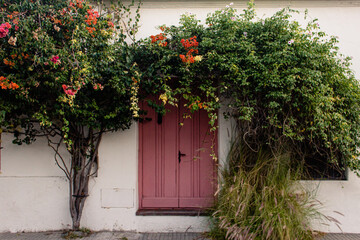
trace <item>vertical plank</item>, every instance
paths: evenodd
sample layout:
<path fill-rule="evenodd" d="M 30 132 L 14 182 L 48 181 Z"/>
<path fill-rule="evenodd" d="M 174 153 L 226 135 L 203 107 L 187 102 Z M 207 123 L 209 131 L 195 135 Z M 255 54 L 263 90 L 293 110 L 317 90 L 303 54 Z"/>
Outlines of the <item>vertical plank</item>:
<path fill-rule="evenodd" d="M 157 140 L 156 124 L 155 126 L 156 120 L 155 112 L 149 106 L 148 108 L 147 104 L 143 104 L 143 110 L 148 111 L 147 118 L 152 120 L 144 120 L 140 125 L 142 132 L 142 139 L 139 140 L 142 141 L 142 152 L 141 156 L 142 166 L 142 191 L 143 189 L 142 195 L 145 197 L 155 197 L 156 195 L 156 151 L 157 147 L 156 142 L 157 144 L 156 138 Z"/>
<path fill-rule="evenodd" d="M 179 197 L 182 198 L 186 197 L 189 198 L 193 196 L 193 182 L 194 182 L 192 158 L 193 158 L 193 118 L 188 118 L 187 115 L 189 114 L 187 110 L 183 105 L 185 104 L 180 101 L 179 111 L 180 109 L 180 122 L 182 118 L 183 125 L 179 129 L 179 151 L 186 156 L 181 156 L 181 161 L 179 164 Z"/>
<path fill-rule="evenodd" d="M 169 110 L 163 118 L 162 126 L 162 130 L 163 142 L 162 141 L 163 149 L 162 155 L 163 163 L 162 182 L 163 190 L 162 197 L 178 197 L 177 192 L 177 163 L 178 141 L 178 108 L 169 106 L 168 109 Z"/>
<path fill-rule="evenodd" d="M 196 112 L 191 115 L 193 115 L 192 119 L 193 131 L 193 145 L 192 160 L 191 165 L 192 163 L 193 173 L 192 171 L 193 177 L 193 181 L 192 183 L 193 189 L 192 198 L 196 198 L 200 197 L 199 193 L 200 175 L 200 170 L 201 172 L 200 165 L 200 116 L 200 112 Z"/>

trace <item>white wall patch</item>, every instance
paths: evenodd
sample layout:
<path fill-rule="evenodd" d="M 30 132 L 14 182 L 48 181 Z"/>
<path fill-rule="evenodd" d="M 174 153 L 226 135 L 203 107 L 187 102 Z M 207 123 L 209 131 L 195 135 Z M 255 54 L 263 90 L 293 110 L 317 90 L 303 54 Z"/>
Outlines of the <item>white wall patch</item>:
<path fill-rule="evenodd" d="M 107 189 L 101 189 L 101 204 L 102 208 L 133 208 L 134 206 L 134 189 L 111 188 L 110 188 L 105 188 Z"/>

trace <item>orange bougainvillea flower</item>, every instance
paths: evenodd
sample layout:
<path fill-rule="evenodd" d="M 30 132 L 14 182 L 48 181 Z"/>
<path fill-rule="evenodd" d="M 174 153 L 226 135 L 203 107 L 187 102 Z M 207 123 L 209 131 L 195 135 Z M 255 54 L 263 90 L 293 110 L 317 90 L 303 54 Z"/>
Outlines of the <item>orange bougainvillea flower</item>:
<path fill-rule="evenodd" d="M 29 58 L 29 54 L 27 54 L 21 53 L 21 55 L 24 59 L 28 59 Z"/>
<path fill-rule="evenodd" d="M 187 63 L 194 63 L 195 61 L 193 56 L 191 55 L 185 55 L 187 56 L 180 54 L 179 57 L 181 58 L 182 62 Z"/>
<path fill-rule="evenodd" d="M 19 87 L 19 85 L 13 82 L 12 81 L 9 85 L 9 89 L 18 89 Z"/>
<path fill-rule="evenodd" d="M 185 55 L 181 54 L 179 56 L 182 61 L 185 62 L 186 62 L 186 58 Z"/>
<path fill-rule="evenodd" d="M 9 80 L 7 80 L 4 76 L 0 76 L 0 85 L 1 89 L 10 89 L 14 90 L 19 88 L 19 85 L 13 82 L 10 82 L 9 84 Z"/>
<path fill-rule="evenodd" d="M 91 34 L 93 34 L 94 30 L 95 31 L 97 30 L 93 27 L 86 27 L 87 31 Z M 93 37 L 95 36 L 93 35 L 92 35 Z"/>
<path fill-rule="evenodd" d="M 2 75 L 0 78 L 0 85 L 1 89 L 7 89 L 8 82 Z"/>
<path fill-rule="evenodd" d="M 199 52 L 197 48 L 199 44 L 196 39 L 198 38 L 195 35 L 194 37 L 187 39 L 181 39 L 181 42 L 183 46 L 187 51 L 186 56 L 184 55 L 180 55 L 182 62 L 187 63 L 194 63 L 195 61 L 193 54 L 198 54 Z"/>
<path fill-rule="evenodd" d="M 8 59 L 4 59 L 3 61 L 5 65 L 7 65 L 11 67 L 11 68 L 15 66 L 15 62 L 9 61 Z"/>
<path fill-rule="evenodd" d="M 93 10 L 93 8 L 92 10 L 91 8 L 87 10 L 88 15 L 84 17 L 86 17 L 86 18 L 85 22 L 89 25 L 96 25 L 97 23 L 97 18 L 99 18 L 99 16 L 98 12 Z"/>
<path fill-rule="evenodd" d="M 166 41 L 167 38 L 162 34 L 164 33 L 162 33 L 155 35 L 156 36 L 152 35 L 150 36 L 151 40 L 151 43 L 155 43 L 160 42 L 157 44 L 161 47 L 165 47 L 169 44 Z"/>
<path fill-rule="evenodd" d="M 205 108 L 203 109 L 207 109 L 208 107 L 205 103 L 201 102 L 198 100 L 196 100 L 196 101 L 189 105 L 188 106 L 189 109 L 191 109 L 195 106 L 196 106 L 200 109 Z"/>
<path fill-rule="evenodd" d="M 199 44 L 196 39 L 197 38 L 195 35 L 194 37 L 184 40 L 186 39 L 182 39 L 181 42 L 182 44 L 186 50 L 192 47 L 198 47 Z"/>
<path fill-rule="evenodd" d="M 165 31 L 170 29 L 170 28 L 165 26 L 161 26 L 159 29 L 164 32 Z"/>
<path fill-rule="evenodd" d="M 82 7 L 83 9 L 83 4 L 82 0 L 76 0 L 76 6 L 81 9 Z"/>
<path fill-rule="evenodd" d="M 159 46 L 164 47 L 166 47 L 168 43 L 166 42 L 161 42 L 160 41 Z"/>
<path fill-rule="evenodd" d="M 159 33 L 161 34 L 154 35 L 156 36 L 152 35 L 149 37 L 153 40 L 150 42 L 154 43 L 158 41 L 166 40 L 166 37 L 162 34 L 164 33 Z"/>

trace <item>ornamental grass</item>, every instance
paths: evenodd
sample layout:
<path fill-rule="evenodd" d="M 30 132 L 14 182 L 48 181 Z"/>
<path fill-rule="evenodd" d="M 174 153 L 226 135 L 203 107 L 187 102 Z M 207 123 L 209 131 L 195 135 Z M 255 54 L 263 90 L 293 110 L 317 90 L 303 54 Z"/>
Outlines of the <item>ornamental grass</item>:
<path fill-rule="evenodd" d="M 318 211 L 319 202 L 313 198 L 313 193 L 298 182 L 301 177 L 303 172 L 301 166 L 296 166 L 292 165 L 290 154 L 284 153 L 275 155 L 265 147 L 262 148 L 256 152 L 252 151 L 240 138 L 233 142 L 227 158 L 226 165 L 223 170 L 222 175 L 221 189 L 217 197 L 218 200 L 212 214 L 213 226 L 210 236 L 214 239 L 221 239 L 248 240 L 252 239 L 281 240 L 301 240 L 314 239 L 311 227 L 311 221 L 322 218 L 322 216 Z"/>

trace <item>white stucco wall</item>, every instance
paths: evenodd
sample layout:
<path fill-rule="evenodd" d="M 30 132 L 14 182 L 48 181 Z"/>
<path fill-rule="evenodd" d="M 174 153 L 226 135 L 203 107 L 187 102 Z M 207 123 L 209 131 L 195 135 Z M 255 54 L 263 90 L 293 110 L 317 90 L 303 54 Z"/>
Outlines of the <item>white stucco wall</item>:
<path fill-rule="evenodd" d="M 11 136 L 3 134 L 2 141 L 0 185 L 0 232 L 9 231 L 35 231 L 56 230 L 70 227 L 71 223 L 68 208 L 68 184 L 63 174 L 55 164 L 52 150 L 47 147 L 46 141 L 40 139 L 32 146 L 16 146 L 11 143 Z M 95 230 L 171 231 L 201 231 L 207 229 L 208 224 L 206 217 L 135 216 L 138 206 L 138 163 L 137 126 L 135 123 L 132 128 L 123 132 L 105 134 L 99 151 L 100 159 L 98 176 L 92 179 L 90 185 L 90 195 L 87 200 L 82 220 L 82 226 Z M 353 68 L 360 79 L 360 33 L 358 25 L 360 21 L 360 1 L 258 1 L 257 6 L 258 16 L 269 16 L 280 7 L 291 6 L 301 9 L 308 8 L 310 17 L 318 18 L 321 28 L 331 35 L 339 36 L 341 50 L 346 55 L 353 56 Z M 323 204 L 323 213 L 334 217 L 342 223 L 341 227 L 344 232 L 360 232 L 358 225 L 360 221 L 360 179 L 350 172 L 348 181 L 331 181 L 313 182 L 317 189 L 319 199 Z M 162 24 L 177 24 L 180 14 L 187 12 L 195 13 L 200 19 L 204 19 L 206 14 L 230 3 L 226 1 L 145 1 L 141 11 L 141 27 L 138 38 L 156 34 L 155 26 Z M 225 158 L 228 138 L 231 133 L 231 126 L 220 118 L 219 145 L 220 161 Z M 318 226 L 320 230 L 335 232 L 341 231 L 333 224 L 327 226 Z M 235 8 L 243 8 L 246 1 L 233 1 Z M 344 216 L 338 215 L 332 211 L 341 212 Z"/>

